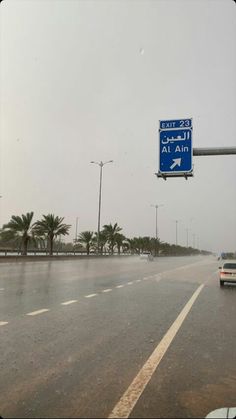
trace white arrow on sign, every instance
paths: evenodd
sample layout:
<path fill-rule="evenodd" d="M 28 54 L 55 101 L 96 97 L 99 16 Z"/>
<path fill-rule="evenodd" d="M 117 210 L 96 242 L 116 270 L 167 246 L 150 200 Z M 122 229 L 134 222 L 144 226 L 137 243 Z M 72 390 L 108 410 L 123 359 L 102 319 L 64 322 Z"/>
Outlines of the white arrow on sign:
<path fill-rule="evenodd" d="M 177 165 L 180 166 L 181 166 L 181 158 L 175 158 L 177 159 L 173 159 L 173 163 L 170 167 L 170 169 L 172 169 L 176 167 Z"/>

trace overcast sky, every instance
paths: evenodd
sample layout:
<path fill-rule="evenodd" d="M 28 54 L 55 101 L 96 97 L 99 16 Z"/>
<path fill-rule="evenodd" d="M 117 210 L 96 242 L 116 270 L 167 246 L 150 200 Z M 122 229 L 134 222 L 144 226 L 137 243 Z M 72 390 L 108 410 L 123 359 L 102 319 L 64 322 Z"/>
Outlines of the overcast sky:
<path fill-rule="evenodd" d="M 126 236 L 155 236 L 155 210 L 150 204 L 163 204 L 158 213 L 159 236 L 162 241 L 175 242 L 175 220 L 179 220 L 178 243 L 186 246 L 186 228 L 190 229 L 189 244 L 193 244 L 193 233 L 197 236 L 201 248 L 217 251 L 236 251 L 236 156 L 194 157 L 194 178 L 160 180 L 155 175 L 159 168 L 159 120 L 166 119 L 193 118 L 193 147 L 236 146 L 236 6 L 232 0 L 191 0 L 121 1 L 19 0 L 4 0 L 0 5 L 1 23 L 0 59 L 1 143 L 0 224 L 7 223 L 13 214 L 20 215 L 28 211 L 34 211 L 36 220 L 43 214 L 52 213 L 65 217 L 65 222 L 72 224 L 70 240 L 74 238 L 76 217 L 79 217 L 79 232 L 97 229 L 99 167 L 91 164 L 90 160 L 103 161 L 113 159 L 114 163 L 105 166 L 103 173 L 103 192 L 101 224 L 118 222 Z"/>

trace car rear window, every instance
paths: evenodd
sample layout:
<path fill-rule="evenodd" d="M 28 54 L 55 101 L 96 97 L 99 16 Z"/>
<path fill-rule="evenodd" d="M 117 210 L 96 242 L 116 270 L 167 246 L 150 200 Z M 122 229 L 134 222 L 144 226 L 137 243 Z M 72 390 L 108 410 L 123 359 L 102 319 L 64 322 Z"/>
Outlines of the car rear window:
<path fill-rule="evenodd" d="M 224 263 L 224 267 L 223 265 L 224 269 L 236 269 L 236 263 L 226 263 L 225 265 Z"/>

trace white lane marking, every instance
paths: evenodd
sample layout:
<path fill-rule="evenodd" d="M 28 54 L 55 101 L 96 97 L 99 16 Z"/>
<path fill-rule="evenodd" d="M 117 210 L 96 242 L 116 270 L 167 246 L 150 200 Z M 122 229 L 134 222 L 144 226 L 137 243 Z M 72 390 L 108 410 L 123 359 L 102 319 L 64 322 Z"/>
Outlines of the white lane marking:
<path fill-rule="evenodd" d="M 0 326 L 4 326 L 4 325 L 8 324 L 8 322 L 0 321 Z"/>
<path fill-rule="evenodd" d="M 44 313 L 50 311 L 49 309 L 41 309 L 36 311 L 28 313 L 26 314 L 29 316 L 33 316 Z"/>
<path fill-rule="evenodd" d="M 78 302 L 78 300 L 71 300 L 61 303 L 61 305 L 68 305 Z"/>
<path fill-rule="evenodd" d="M 106 293 L 112 291 L 112 289 L 105 289 L 101 291 L 104 293 Z"/>
<path fill-rule="evenodd" d="M 123 288 L 125 286 L 123 285 L 120 285 L 116 286 L 116 288 Z"/>
<path fill-rule="evenodd" d="M 132 285 L 133 283 L 133 281 L 131 281 L 126 284 L 128 285 Z"/>
<path fill-rule="evenodd" d="M 4 288 L 0 288 L 0 291 L 4 291 L 5 289 Z"/>
<path fill-rule="evenodd" d="M 120 399 L 108 417 L 109 418 L 128 418 L 133 409 L 137 402 L 147 385 L 173 340 L 188 314 L 203 288 L 205 284 L 201 284 L 197 289 L 189 300 L 167 332 L 164 336 L 151 355 L 132 382 L 126 391 Z"/>
<path fill-rule="evenodd" d="M 95 292 L 94 294 L 90 294 L 85 296 L 85 298 L 91 298 L 97 296 L 97 295 Z"/>
<path fill-rule="evenodd" d="M 141 279 L 137 279 L 136 282 L 141 282 Z"/>

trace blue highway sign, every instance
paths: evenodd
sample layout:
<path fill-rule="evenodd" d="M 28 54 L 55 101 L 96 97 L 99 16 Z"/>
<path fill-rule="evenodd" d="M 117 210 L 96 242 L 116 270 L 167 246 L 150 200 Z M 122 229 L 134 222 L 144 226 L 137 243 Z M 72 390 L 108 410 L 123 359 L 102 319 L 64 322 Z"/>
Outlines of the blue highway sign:
<path fill-rule="evenodd" d="M 160 123 L 160 130 L 173 129 L 177 129 L 192 128 L 192 119 L 180 119 L 178 120 L 163 120 L 159 121 Z"/>
<path fill-rule="evenodd" d="M 192 171 L 192 128 L 185 128 L 183 129 L 170 129 L 160 130 L 160 168 L 159 172 L 163 174 L 186 173 Z M 182 120 L 185 121 L 192 121 L 190 120 Z M 160 121 L 163 122 L 169 122 L 167 121 Z"/>

